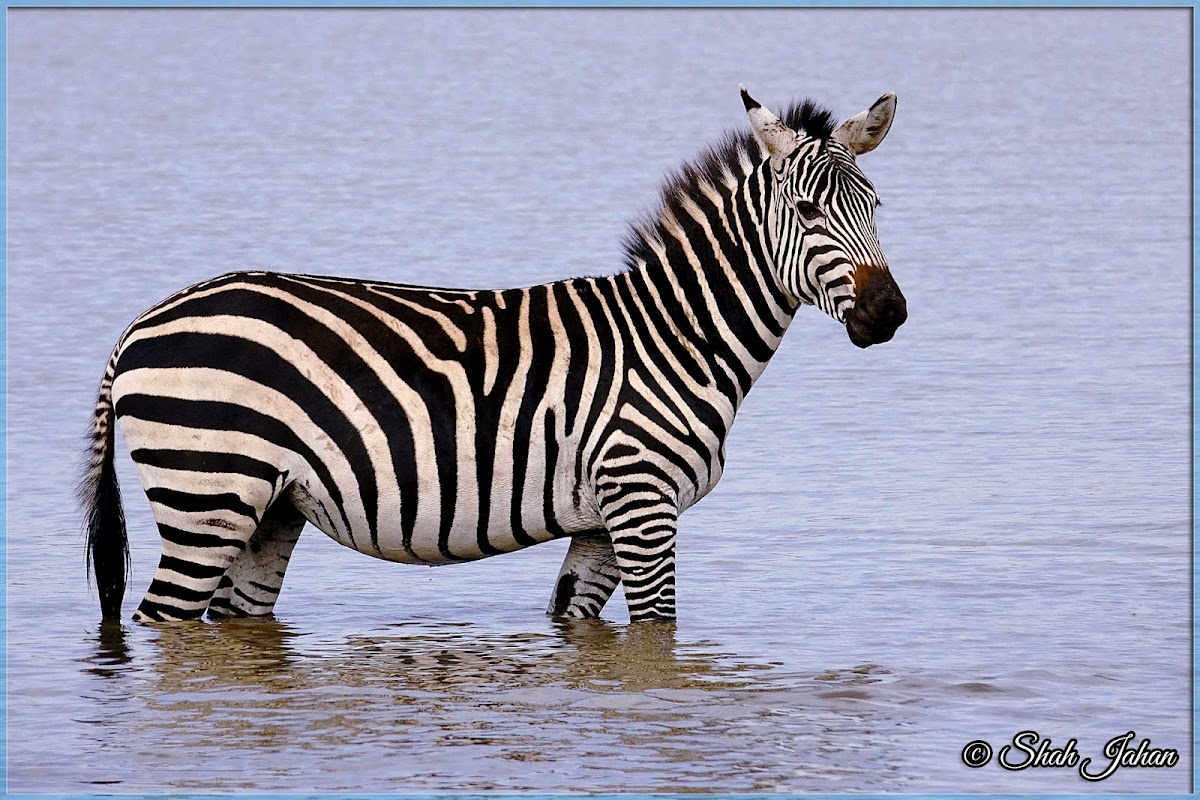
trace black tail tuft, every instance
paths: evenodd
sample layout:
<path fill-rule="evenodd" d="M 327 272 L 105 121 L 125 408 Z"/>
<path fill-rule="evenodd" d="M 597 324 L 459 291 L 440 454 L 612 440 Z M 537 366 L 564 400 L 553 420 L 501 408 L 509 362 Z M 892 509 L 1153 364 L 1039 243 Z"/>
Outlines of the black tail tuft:
<path fill-rule="evenodd" d="M 118 481 L 114 461 L 114 435 L 111 414 L 94 442 L 88 471 L 80 487 L 79 493 L 87 514 L 87 558 L 89 570 L 94 570 L 102 613 L 103 620 L 119 620 L 121 615 L 121 607 L 130 566 L 130 555 Z"/>

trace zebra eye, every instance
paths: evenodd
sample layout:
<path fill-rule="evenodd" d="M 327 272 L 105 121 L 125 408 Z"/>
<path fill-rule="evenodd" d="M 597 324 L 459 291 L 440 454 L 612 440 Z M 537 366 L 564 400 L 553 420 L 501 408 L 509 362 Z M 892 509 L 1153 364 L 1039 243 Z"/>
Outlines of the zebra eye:
<path fill-rule="evenodd" d="M 823 211 L 815 204 L 806 200 L 799 200 L 795 205 L 797 212 L 807 221 L 814 222 L 824 217 Z"/>

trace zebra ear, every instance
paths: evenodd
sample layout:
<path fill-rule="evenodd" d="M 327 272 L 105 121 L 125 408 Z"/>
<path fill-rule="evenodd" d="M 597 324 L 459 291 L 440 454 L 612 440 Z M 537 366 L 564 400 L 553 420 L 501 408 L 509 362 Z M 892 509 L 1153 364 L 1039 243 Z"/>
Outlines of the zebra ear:
<path fill-rule="evenodd" d="M 789 128 L 773 114 L 762 106 L 749 95 L 743 84 L 738 85 L 752 128 L 757 139 L 776 164 L 796 149 L 799 141 L 796 133 Z"/>
<path fill-rule="evenodd" d="M 860 155 L 876 148 L 889 131 L 896 109 L 896 94 L 889 92 L 876 101 L 871 108 L 856 115 L 847 120 L 833 133 L 833 137 L 844 144 L 856 155 Z"/>

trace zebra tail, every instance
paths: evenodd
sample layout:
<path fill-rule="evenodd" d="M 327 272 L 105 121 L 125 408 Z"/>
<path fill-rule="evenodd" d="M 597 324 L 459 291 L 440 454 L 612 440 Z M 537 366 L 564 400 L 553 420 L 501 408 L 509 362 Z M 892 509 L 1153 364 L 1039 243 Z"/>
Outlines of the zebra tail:
<path fill-rule="evenodd" d="M 118 480 L 114 462 L 114 411 L 111 392 L 117 354 L 114 350 L 100 388 L 84 472 L 78 491 L 79 499 L 86 513 L 88 571 L 94 571 L 104 621 L 119 620 L 130 564 L 130 554 Z"/>

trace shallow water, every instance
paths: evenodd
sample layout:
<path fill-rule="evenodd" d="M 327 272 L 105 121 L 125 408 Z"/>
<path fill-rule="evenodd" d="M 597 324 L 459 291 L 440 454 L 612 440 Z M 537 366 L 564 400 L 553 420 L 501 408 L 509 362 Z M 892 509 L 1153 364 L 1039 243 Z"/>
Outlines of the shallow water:
<path fill-rule="evenodd" d="M 447 791 L 1185 791 L 1191 788 L 1189 408 L 1190 172 L 1188 11 L 50 11 L 9 12 L 9 181 L 8 788 L 15 792 L 306 790 Z M 565 625 L 543 617 L 564 543 L 436 572 L 365 559 L 311 530 L 301 539 L 274 619 L 99 631 L 71 494 L 97 385 L 113 343 L 136 314 L 183 285 L 235 268 L 266 268 L 462 286 L 516 285 L 617 269 L 625 224 L 652 205 L 660 177 L 741 120 L 739 81 L 772 107 L 805 93 L 850 116 L 890 89 L 901 99 L 892 134 L 861 163 L 884 199 L 878 226 L 911 316 L 892 343 L 859 352 L 831 320 L 804 312 L 738 417 L 722 485 L 681 522 L 678 625 L 629 625 L 618 593 L 600 621 Z M 975 738 L 999 747 L 1026 728 L 1101 762 L 1104 742 L 1130 730 L 1182 755 L 1173 769 L 1123 769 L 1103 784 L 1084 783 L 1074 769 L 967 769 L 959 754 Z M 157 536 L 127 456 L 119 461 L 134 554 L 130 614 L 157 560 Z"/>

